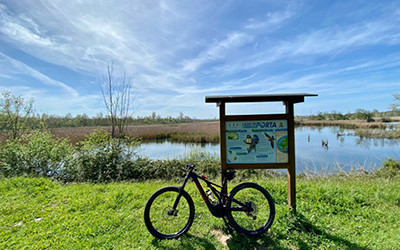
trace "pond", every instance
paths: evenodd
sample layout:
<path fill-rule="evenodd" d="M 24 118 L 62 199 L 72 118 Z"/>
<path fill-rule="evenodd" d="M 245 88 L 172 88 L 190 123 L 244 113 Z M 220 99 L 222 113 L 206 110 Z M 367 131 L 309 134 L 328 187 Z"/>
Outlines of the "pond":
<path fill-rule="evenodd" d="M 380 166 L 384 160 L 390 157 L 396 159 L 400 159 L 400 140 L 362 138 L 353 135 L 354 130 L 343 130 L 338 127 L 323 127 L 319 128 L 307 127 L 297 127 L 295 131 L 296 167 L 298 173 L 306 171 L 317 173 L 325 172 L 330 173 L 336 172 L 340 169 L 347 172 L 359 168 L 370 171 Z M 181 143 L 166 141 L 156 141 L 154 142 L 143 142 L 140 149 L 140 154 L 148 157 L 152 159 L 161 159 L 182 157 L 193 149 L 198 148 L 219 155 L 219 144 L 209 144 Z"/>

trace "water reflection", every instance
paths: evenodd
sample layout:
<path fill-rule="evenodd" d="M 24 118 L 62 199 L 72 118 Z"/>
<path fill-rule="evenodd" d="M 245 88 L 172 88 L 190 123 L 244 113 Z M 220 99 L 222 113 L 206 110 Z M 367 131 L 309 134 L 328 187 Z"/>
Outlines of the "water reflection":
<path fill-rule="evenodd" d="M 299 170 L 306 171 L 306 170 L 314 172 L 319 170 L 330 171 L 336 171 L 340 170 L 349 171 L 355 168 L 362 168 L 366 170 L 371 170 L 381 165 L 382 162 L 389 157 L 399 158 L 400 145 L 399 140 L 379 139 L 361 138 L 354 135 L 354 131 L 347 129 L 339 129 L 339 127 L 324 127 L 318 128 L 300 127 L 296 129 L 296 164 Z"/>
<path fill-rule="evenodd" d="M 328 144 L 328 140 L 324 141 L 326 140 L 322 140 L 322 148 L 326 150 L 330 149 L 329 148 Z"/>
<path fill-rule="evenodd" d="M 159 140 L 157 141 L 145 142 L 141 144 L 139 149 L 139 153 L 152 159 L 170 159 L 177 158 L 189 153 L 192 149 L 200 148 L 213 154 L 219 154 L 219 144 L 207 143 L 189 143 L 173 142 L 165 140 Z"/>

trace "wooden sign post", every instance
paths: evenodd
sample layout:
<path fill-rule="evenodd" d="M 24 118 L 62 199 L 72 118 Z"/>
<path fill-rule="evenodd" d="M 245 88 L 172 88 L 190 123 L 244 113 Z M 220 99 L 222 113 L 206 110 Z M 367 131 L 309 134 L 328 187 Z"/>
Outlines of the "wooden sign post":
<path fill-rule="evenodd" d="M 296 181 L 295 158 L 295 141 L 294 104 L 304 102 L 304 96 L 318 96 L 315 94 L 282 94 L 260 95 L 236 96 L 209 96 L 205 98 L 206 103 L 216 103 L 219 108 L 220 132 L 220 144 L 221 170 L 236 169 L 287 169 L 288 185 L 288 206 L 296 212 Z M 226 103 L 272 102 L 281 101 L 286 106 L 285 113 L 281 114 L 249 115 L 226 115 Z"/>

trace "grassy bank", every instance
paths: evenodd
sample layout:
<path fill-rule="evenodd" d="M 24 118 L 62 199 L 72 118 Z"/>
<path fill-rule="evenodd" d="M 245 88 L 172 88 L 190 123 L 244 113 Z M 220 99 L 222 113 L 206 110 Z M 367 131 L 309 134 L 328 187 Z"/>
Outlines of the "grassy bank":
<path fill-rule="evenodd" d="M 398 224 L 400 216 L 400 179 L 385 179 L 362 176 L 354 176 L 348 178 L 338 177 L 307 179 L 299 178 L 297 186 L 298 211 L 297 216 L 289 212 L 287 206 L 287 184 L 285 178 L 252 179 L 268 189 L 275 200 L 277 213 L 273 226 L 265 235 L 257 239 L 247 238 L 230 231 L 221 220 L 211 216 L 193 184 L 187 186 L 194 200 L 196 208 L 196 215 L 194 223 L 188 234 L 177 240 L 157 241 L 147 231 L 143 222 L 143 209 L 148 198 L 156 189 L 168 185 L 176 185 L 177 183 L 162 181 L 91 184 L 86 183 L 65 185 L 42 178 L 0 178 L 0 214 L 0 249 L 20 249 L 24 248 L 41 249 L 86 249 L 90 248 L 113 249 L 153 248 L 172 249 L 306 249 L 310 248 L 331 249 L 396 249 L 400 241 L 400 228 Z"/>

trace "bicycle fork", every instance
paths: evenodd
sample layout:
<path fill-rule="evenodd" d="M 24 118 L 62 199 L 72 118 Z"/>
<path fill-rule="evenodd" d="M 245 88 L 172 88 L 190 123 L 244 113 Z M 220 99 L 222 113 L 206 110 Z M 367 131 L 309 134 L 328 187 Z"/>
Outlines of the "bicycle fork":
<path fill-rule="evenodd" d="M 187 177 L 184 180 L 184 182 L 180 188 L 179 186 L 179 192 L 175 200 L 171 210 L 167 210 L 169 211 L 167 212 L 169 216 L 177 216 L 178 211 L 177 208 L 178 205 L 181 197 L 182 197 L 182 191 L 184 191 L 184 188 L 189 178 L 189 176 L 185 176 Z"/>

